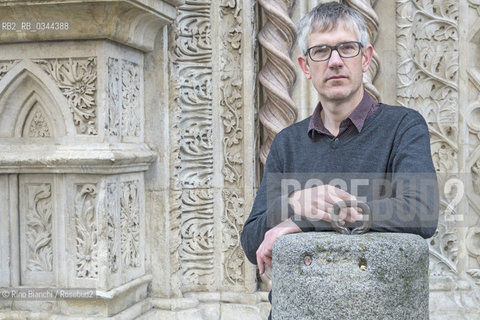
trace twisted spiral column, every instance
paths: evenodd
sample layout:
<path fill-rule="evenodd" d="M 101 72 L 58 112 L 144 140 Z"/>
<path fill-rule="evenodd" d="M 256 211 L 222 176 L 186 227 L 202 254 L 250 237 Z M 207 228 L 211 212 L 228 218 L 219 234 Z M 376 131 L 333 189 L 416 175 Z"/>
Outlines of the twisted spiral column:
<path fill-rule="evenodd" d="M 377 0 L 343 0 L 343 3 L 355 9 L 361 13 L 367 24 L 368 31 L 371 44 L 374 44 L 378 35 L 379 28 L 379 24 L 378 17 L 373 7 Z M 380 67 L 379 57 L 376 51 L 374 50 L 371 64 L 368 70 L 364 75 L 363 80 L 365 87 L 367 91 L 372 97 L 378 101 L 380 100 L 380 94 L 373 84 L 373 80 L 374 81 L 379 71 Z"/>
<path fill-rule="evenodd" d="M 290 90 L 296 81 L 295 66 L 290 57 L 290 51 L 296 39 L 296 27 L 289 15 L 292 8 L 296 0 L 259 0 L 259 3 L 263 10 L 267 19 L 266 23 L 260 31 L 258 36 L 259 42 L 266 54 L 266 61 L 259 73 L 259 80 L 264 89 L 266 97 L 264 104 L 259 112 L 259 119 L 265 129 L 265 137 L 260 152 L 260 160 L 265 164 L 270 148 L 272 141 L 276 134 L 284 128 L 295 122 L 297 115 L 295 105 L 290 95 Z"/>

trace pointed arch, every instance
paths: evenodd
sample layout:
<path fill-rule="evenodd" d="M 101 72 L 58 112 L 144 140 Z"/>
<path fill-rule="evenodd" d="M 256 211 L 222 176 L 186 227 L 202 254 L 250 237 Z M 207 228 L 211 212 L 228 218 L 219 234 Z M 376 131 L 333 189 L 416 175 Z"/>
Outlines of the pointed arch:
<path fill-rule="evenodd" d="M 10 70 L 0 81 L 0 138 L 18 138 L 23 136 L 25 123 L 31 115 L 32 108 L 39 110 L 44 116 L 52 137 L 73 136 L 76 134 L 73 118 L 68 106 L 68 102 L 52 79 L 38 66 L 28 60 L 23 60 Z"/>

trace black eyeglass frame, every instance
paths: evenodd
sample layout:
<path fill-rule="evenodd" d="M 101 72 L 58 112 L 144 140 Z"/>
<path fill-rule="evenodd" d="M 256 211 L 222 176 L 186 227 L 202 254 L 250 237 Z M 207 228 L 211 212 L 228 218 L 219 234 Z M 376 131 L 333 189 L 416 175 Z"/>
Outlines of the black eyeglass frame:
<path fill-rule="evenodd" d="M 304 55 L 310 57 L 311 60 L 315 62 L 319 62 L 326 61 L 330 59 L 333 51 L 337 51 L 337 52 L 341 58 L 352 58 L 358 56 L 361 51 L 363 47 L 362 43 L 358 41 L 347 41 L 345 42 L 341 42 L 334 46 L 324 45 L 319 45 L 313 46 L 307 49 Z M 355 55 L 346 57 L 342 55 L 338 49 L 341 46 L 350 43 L 355 43 L 359 45 L 359 47 L 358 51 Z M 320 60 L 316 60 L 312 58 L 311 53 L 310 54 L 311 49 L 317 48 L 319 47 L 326 47 L 330 49 L 330 52 L 327 58 Z"/>

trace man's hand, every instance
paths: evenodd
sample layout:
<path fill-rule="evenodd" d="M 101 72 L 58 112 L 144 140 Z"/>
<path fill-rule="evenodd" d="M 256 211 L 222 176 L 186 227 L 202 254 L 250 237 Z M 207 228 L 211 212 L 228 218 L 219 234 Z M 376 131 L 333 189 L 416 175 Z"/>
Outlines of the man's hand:
<path fill-rule="evenodd" d="M 260 274 L 263 274 L 265 270 L 264 263 L 272 267 L 272 253 L 274 242 L 281 236 L 288 234 L 301 232 L 301 230 L 291 219 L 287 219 L 273 228 L 266 232 L 263 241 L 260 245 L 256 252 L 257 263 L 259 270 Z"/>
<path fill-rule="evenodd" d="M 297 215 L 305 216 L 309 219 L 331 221 L 331 215 L 333 212 L 333 206 L 336 202 L 341 201 L 356 200 L 356 197 L 343 190 L 330 185 L 322 185 L 316 187 L 295 191 L 289 197 L 289 204 Z M 339 214 L 339 222 L 342 226 L 347 222 L 354 222 L 362 220 L 361 208 L 350 208 L 342 209 Z"/>

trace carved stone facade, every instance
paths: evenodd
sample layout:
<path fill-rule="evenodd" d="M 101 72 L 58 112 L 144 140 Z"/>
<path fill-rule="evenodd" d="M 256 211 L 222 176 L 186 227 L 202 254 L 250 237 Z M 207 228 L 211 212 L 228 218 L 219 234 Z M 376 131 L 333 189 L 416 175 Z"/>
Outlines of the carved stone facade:
<path fill-rule="evenodd" d="M 139 8 L 139 1 L 114 1 L 102 4 L 91 2 L 80 3 L 19 1 L 6 1 L 0 5 L 1 21 L 10 20 L 10 26 L 18 24 L 19 30 L 2 30 L 0 40 L 0 144 L 2 151 L 0 158 L 0 191 L 2 203 L 0 211 L 0 239 L 1 243 L 0 284 L 3 294 L 0 300 L 0 319 L 49 319 L 55 314 L 65 318 L 108 318 L 120 315 L 123 320 L 137 318 L 150 308 L 147 289 L 152 280 L 146 252 L 147 232 L 145 189 L 145 173 L 157 156 L 145 143 L 144 90 L 144 62 L 146 51 L 153 49 L 154 39 L 162 26 L 172 21 L 176 7 L 160 0 L 151 6 L 145 3 Z M 57 29 L 54 21 L 48 31 L 42 30 L 32 33 L 26 26 L 43 25 L 33 21 L 40 16 L 49 21 L 52 17 L 69 26 L 69 31 Z M 42 290 L 49 293 L 48 299 L 33 299 L 15 294 L 22 290 Z M 104 15 L 94 27 L 92 13 Z M 142 36 L 134 39 L 125 36 L 140 31 Z M 79 296 L 78 292 L 88 291 L 89 295 Z"/>
<path fill-rule="evenodd" d="M 94 300 L 68 299 L 38 301 L 0 298 L 0 319 L 47 319 L 57 313 L 63 320 L 75 317 L 102 319 L 265 319 L 269 309 L 266 286 L 257 276 L 255 267 L 245 259 L 239 240 L 243 224 L 249 213 L 261 173 L 260 164 L 266 158 L 272 138 L 282 128 L 311 114 L 318 97 L 296 65 L 295 23 L 320 1 L 307 0 L 113 1 L 4 1 L 0 6 L 0 21 L 69 20 L 71 31 L 27 32 L 0 32 L 0 289 L 36 288 L 95 289 Z M 439 176 L 442 194 L 441 221 L 436 235 L 430 240 L 431 319 L 475 319 L 479 316 L 480 280 L 480 102 L 480 2 L 476 0 L 402 0 L 390 1 L 342 0 L 360 11 L 367 21 L 375 52 L 371 69 L 363 79 L 370 93 L 381 101 L 417 109 L 427 119 L 430 129 L 432 154 Z"/>

